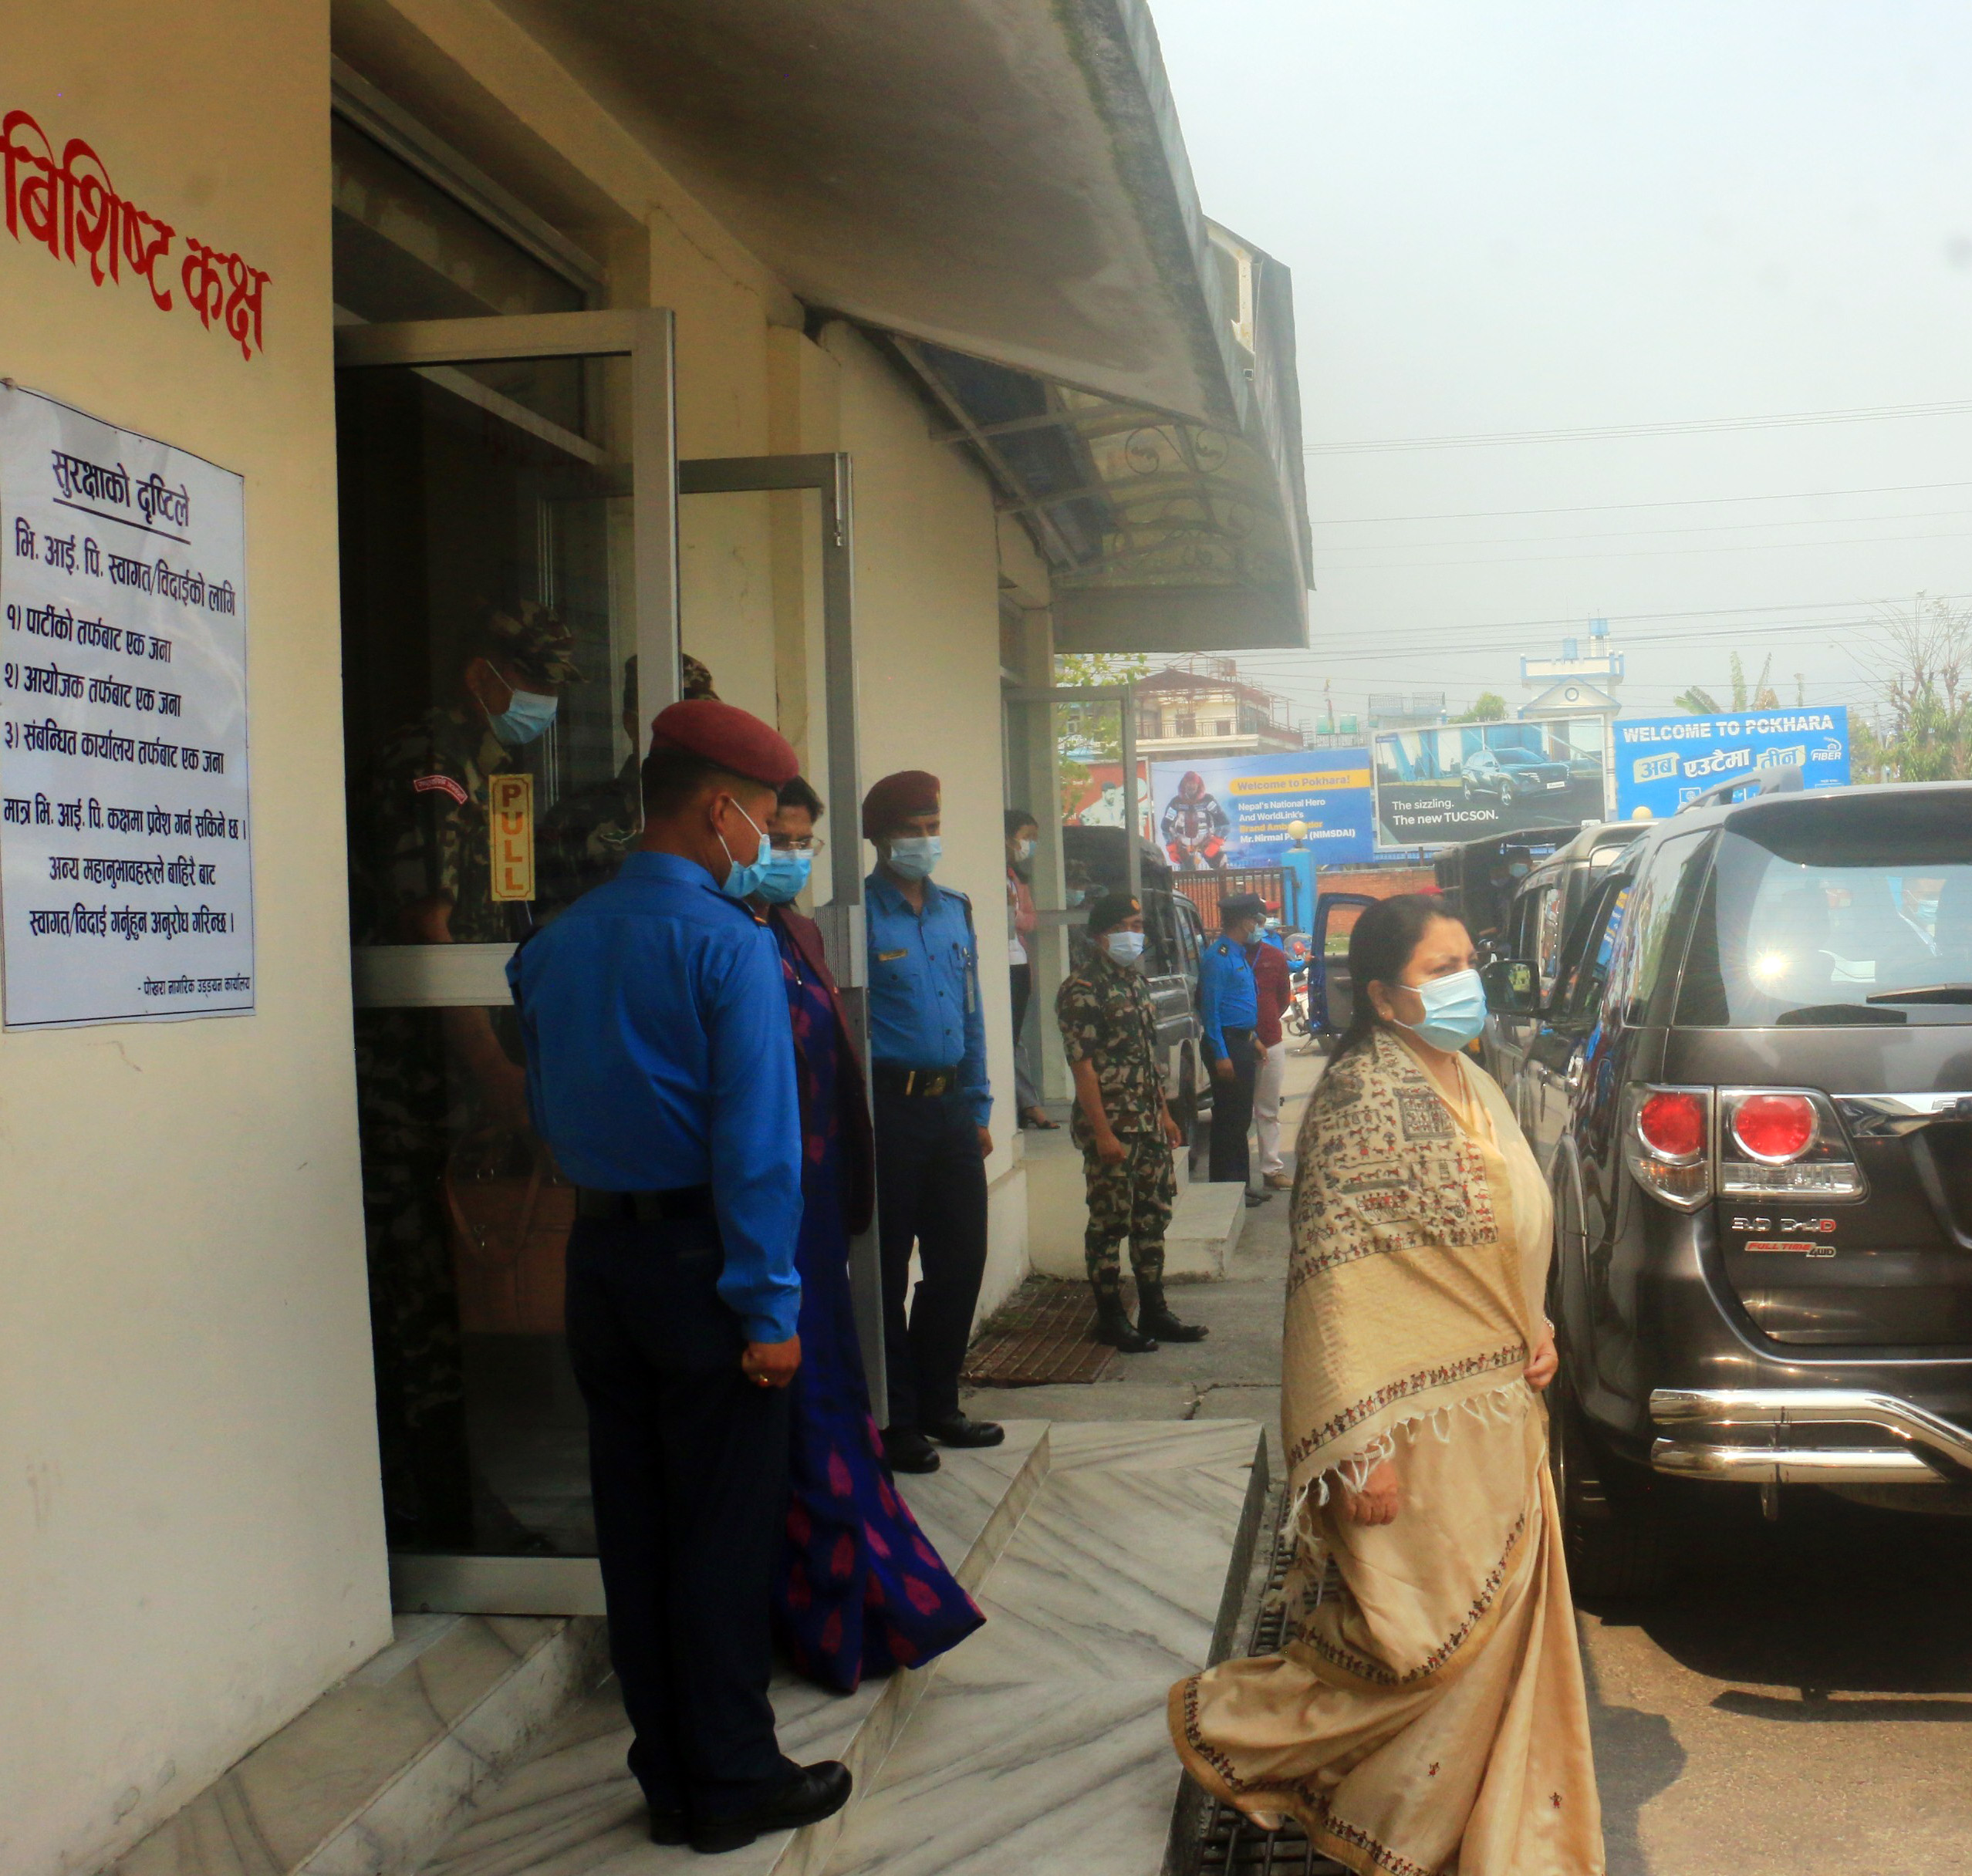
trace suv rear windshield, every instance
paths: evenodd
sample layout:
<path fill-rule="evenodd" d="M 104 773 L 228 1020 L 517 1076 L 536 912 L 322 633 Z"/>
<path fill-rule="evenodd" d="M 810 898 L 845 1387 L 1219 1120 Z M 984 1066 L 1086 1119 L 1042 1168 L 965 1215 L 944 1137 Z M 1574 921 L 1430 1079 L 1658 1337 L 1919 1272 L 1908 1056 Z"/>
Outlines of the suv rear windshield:
<path fill-rule="evenodd" d="M 1714 869 L 1697 914 L 1676 1018 L 1680 1025 L 1743 1027 L 1972 1024 L 1972 792 L 1888 790 L 1871 796 L 1774 802 L 1735 816 L 1719 841 Z"/>

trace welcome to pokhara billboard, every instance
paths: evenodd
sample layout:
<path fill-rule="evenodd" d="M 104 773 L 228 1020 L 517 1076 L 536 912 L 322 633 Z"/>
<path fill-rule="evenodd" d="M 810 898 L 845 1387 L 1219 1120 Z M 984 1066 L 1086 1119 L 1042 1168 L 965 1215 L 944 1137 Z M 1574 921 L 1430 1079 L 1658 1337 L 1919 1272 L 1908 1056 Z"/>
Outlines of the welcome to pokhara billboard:
<path fill-rule="evenodd" d="M 1615 722 L 1616 812 L 1621 819 L 1668 817 L 1703 791 L 1726 780 L 1751 777 L 1762 770 L 1798 766 L 1807 788 L 1842 786 L 1851 780 L 1849 725 L 1845 707 Z"/>

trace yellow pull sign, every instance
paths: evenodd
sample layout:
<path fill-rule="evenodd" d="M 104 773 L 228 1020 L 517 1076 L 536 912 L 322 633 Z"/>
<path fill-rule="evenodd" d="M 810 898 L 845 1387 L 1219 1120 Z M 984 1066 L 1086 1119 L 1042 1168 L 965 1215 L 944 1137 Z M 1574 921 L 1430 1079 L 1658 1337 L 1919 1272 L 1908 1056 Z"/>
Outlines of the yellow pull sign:
<path fill-rule="evenodd" d="M 488 777 L 489 835 L 491 847 L 491 897 L 496 902 L 531 901 L 535 897 L 535 839 L 532 776 L 522 774 L 502 774 Z"/>

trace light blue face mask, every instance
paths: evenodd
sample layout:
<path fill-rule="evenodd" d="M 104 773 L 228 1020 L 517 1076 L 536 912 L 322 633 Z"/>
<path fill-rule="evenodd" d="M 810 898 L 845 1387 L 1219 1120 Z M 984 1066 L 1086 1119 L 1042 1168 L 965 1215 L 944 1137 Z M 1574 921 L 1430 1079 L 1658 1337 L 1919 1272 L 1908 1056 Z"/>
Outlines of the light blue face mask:
<path fill-rule="evenodd" d="M 1104 941 L 1107 954 L 1114 963 L 1126 967 L 1134 966 L 1140 958 L 1144 949 L 1146 936 L 1143 933 L 1128 930 L 1114 930 L 1106 935 Z"/>
<path fill-rule="evenodd" d="M 813 856 L 810 852 L 772 849 L 758 863 L 759 876 L 755 889 L 758 896 L 769 903 L 782 905 L 792 903 L 807 884 L 810 876 Z"/>
<path fill-rule="evenodd" d="M 733 805 L 759 835 L 759 844 L 755 858 L 744 865 L 734 860 L 722 834 L 718 836 L 729 861 L 730 871 L 721 884 L 724 892 L 742 900 L 759 892 L 763 878 L 768 870 L 772 851 L 767 835 L 734 800 Z"/>
<path fill-rule="evenodd" d="M 915 835 L 896 838 L 889 843 L 886 862 L 891 870 L 905 880 L 917 881 L 930 878 L 942 855 L 942 842 L 939 836 Z"/>
<path fill-rule="evenodd" d="M 553 724 L 558 712 L 559 700 L 555 696 L 532 693 L 515 688 L 511 690 L 508 707 L 495 716 L 489 713 L 489 724 L 495 736 L 505 747 L 517 747 L 536 740 Z"/>
<path fill-rule="evenodd" d="M 1483 980 L 1478 970 L 1469 969 L 1414 987 L 1423 1004 L 1425 1020 L 1417 1024 L 1402 1024 L 1428 1044 L 1449 1052 L 1456 1052 L 1480 1037 L 1487 1012 Z"/>

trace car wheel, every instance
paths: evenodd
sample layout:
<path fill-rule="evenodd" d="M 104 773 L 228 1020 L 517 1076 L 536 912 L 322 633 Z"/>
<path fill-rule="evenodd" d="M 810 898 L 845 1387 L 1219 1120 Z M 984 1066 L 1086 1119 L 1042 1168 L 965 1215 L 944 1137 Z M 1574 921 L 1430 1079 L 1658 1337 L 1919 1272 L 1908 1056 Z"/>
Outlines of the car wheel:
<path fill-rule="evenodd" d="M 1562 1524 L 1569 1578 L 1575 1593 L 1585 1597 L 1641 1599 L 1658 1597 L 1669 1586 L 1672 1559 L 1663 1509 L 1651 1475 L 1599 1449 L 1568 1381 L 1565 1358 L 1551 1390 L 1550 1468 Z"/>
<path fill-rule="evenodd" d="M 1501 808 L 1503 811 L 1511 805 L 1514 798 L 1514 786 L 1510 779 L 1503 778 L 1501 782 L 1499 791 L 1499 801 Z"/>

